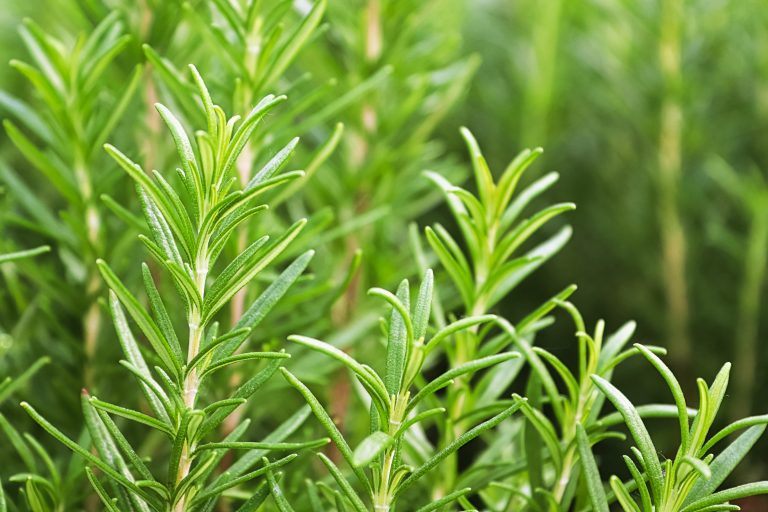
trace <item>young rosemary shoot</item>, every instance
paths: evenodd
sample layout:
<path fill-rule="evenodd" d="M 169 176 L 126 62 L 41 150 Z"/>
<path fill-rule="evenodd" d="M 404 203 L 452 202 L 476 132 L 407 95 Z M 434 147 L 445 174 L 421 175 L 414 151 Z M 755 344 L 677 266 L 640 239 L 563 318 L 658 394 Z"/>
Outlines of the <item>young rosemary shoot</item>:
<path fill-rule="evenodd" d="M 146 292 L 151 307 L 148 312 L 106 263 L 100 260 L 97 264 L 110 290 L 109 306 L 126 359 L 120 363 L 135 376 L 153 414 L 148 414 L 104 401 L 83 392 L 83 412 L 96 455 L 63 434 L 30 405 L 22 404 L 41 426 L 106 476 L 111 487 L 105 489 L 91 470 L 88 476 L 106 507 L 117 510 L 210 510 L 224 490 L 265 475 L 267 470 L 283 466 L 296 456 L 293 452 L 247 473 L 265 454 L 323 445 L 325 439 L 286 444 L 281 437 L 263 442 L 241 442 L 249 421 L 243 421 L 225 440 L 206 442 L 208 437 L 227 416 L 251 397 L 269 378 L 288 355 L 283 352 L 248 351 L 234 354 L 248 339 L 253 328 L 302 272 L 313 253 L 305 253 L 288 266 L 228 331 L 219 333 L 216 314 L 228 301 L 285 250 L 307 221 L 300 219 L 274 241 L 265 235 L 250 244 L 243 252 L 214 275 L 220 253 L 236 228 L 268 207 L 257 203 L 266 193 L 303 175 L 300 171 L 282 172 L 285 156 L 279 153 L 242 188 L 235 187 L 234 164 L 259 121 L 286 98 L 267 95 L 242 119 L 238 116 L 227 119 L 221 108 L 214 104 L 196 68 L 190 67 L 206 116 L 206 130 L 196 131 L 195 147 L 178 119 L 165 106 L 156 105 L 177 147 L 181 167 L 176 171 L 177 187 L 158 171 L 148 174 L 111 144 L 105 149 L 136 183 L 151 236 L 139 235 L 156 264 L 174 283 L 184 305 L 187 332 L 186 356 L 170 313 L 157 290 L 155 277 L 147 264 L 142 267 Z M 152 462 L 165 467 L 164 476 L 156 478 L 119 429 L 112 417 L 121 417 L 160 432 L 168 439 L 167 457 Z M 230 397 L 202 405 L 200 395 L 207 378 L 230 365 L 264 362 Z M 246 450 L 238 470 L 219 477 L 212 483 L 207 482 L 228 450 Z M 152 367 L 144 356 L 127 318 L 133 322 L 152 347 Z"/>

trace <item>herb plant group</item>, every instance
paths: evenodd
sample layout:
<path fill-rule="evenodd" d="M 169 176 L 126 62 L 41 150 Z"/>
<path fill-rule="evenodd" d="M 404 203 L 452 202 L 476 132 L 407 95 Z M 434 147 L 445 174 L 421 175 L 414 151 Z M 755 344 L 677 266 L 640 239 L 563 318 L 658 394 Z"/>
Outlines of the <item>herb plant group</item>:
<path fill-rule="evenodd" d="M 736 469 L 765 431 L 768 415 L 746 417 L 717 427 L 732 367 L 727 362 L 710 383 L 698 378 L 693 401 L 664 360 L 664 347 L 635 343 L 633 321 L 610 332 L 602 319 L 589 325 L 572 301 L 577 286 L 566 285 L 526 312 L 510 308 L 526 280 L 565 248 L 573 233 L 569 226 L 552 227 L 577 206 L 568 202 L 534 208 L 560 178 L 556 172 L 530 178 L 541 148 L 523 150 L 501 171 L 492 170 L 471 130 L 461 128 L 471 170 L 445 156 L 434 130 L 463 92 L 476 66 L 475 58 L 458 59 L 456 47 L 432 18 L 454 2 L 431 0 L 414 5 L 372 0 L 347 11 L 334 2 L 208 1 L 188 4 L 142 2 L 138 21 L 127 4 L 107 15 L 107 5 L 68 6 L 87 20 L 98 19 L 86 35 L 58 40 L 29 20 L 19 30 L 34 64 L 12 61 L 35 92 L 28 99 L 0 93 L 14 164 L 36 169 L 41 184 L 37 195 L 21 172 L 1 163 L 0 174 L 12 200 L 2 226 L 14 235 L 0 261 L 7 292 L 2 297 L 3 330 L 18 346 L 29 332 L 61 337 L 66 342 L 26 363 L 0 365 L 11 374 L 0 382 L 0 457 L 0 511 L 180 512 L 247 511 L 425 512 L 437 510 L 691 512 L 739 509 L 738 500 L 768 492 L 768 480 L 745 483 Z M 668 402 L 635 405 L 612 379 L 633 358 L 670 391 Z M 657 420 L 680 434 L 674 449 L 656 442 Z M 570 333 L 561 352 L 542 342 L 562 330 Z M 624 462 L 627 471 L 612 476 L 611 458 Z M 426 212 L 445 206 L 444 214 L 426 223 Z M 21 349 L 8 360 L 29 361 L 31 355 Z M 63 372 L 77 377 L 57 383 Z"/>

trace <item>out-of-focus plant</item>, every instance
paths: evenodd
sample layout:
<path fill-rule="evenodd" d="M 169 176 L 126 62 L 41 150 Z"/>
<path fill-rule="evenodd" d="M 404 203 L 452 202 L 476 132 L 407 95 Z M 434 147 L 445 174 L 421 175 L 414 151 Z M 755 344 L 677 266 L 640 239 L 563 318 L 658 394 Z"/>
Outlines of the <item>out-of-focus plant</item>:
<path fill-rule="evenodd" d="M 739 370 L 734 377 L 734 395 L 731 413 L 731 418 L 738 418 L 751 413 L 756 389 L 755 380 L 760 357 L 763 351 L 759 350 L 758 337 L 761 299 L 765 281 L 765 274 L 768 263 L 768 186 L 760 173 L 753 168 L 751 173 L 740 176 L 722 160 L 713 160 L 709 167 L 710 174 L 735 203 L 744 209 L 740 214 L 747 217 L 748 227 L 745 241 L 733 240 L 734 236 L 722 224 L 722 220 L 713 219 L 717 224 L 711 228 L 724 235 L 729 244 L 725 249 L 733 249 L 729 254 L 736 259 L 742 254 L 743 266 L 738 305 L 738 313 L 734 336 L 734 362 Z"/>
<path fill-rule="evenodd" d="M 668 318 L 668 343 L 672 360 L 682 368 L 690 368 L 692 348 L 688 330 L 689 310 L 687 267 L 687 242 L 680 211 L 680 187 L 683 168 L 683 144 L 684 108 L 682 103 L 683 89 L 682 50 L 683 44 L 684 2 L 680 0 L 662 0 L 660 10 L 658 33 L 658 51 L 662 82 L 662 95 L 658 136 L 658 156 L 657 171 L 654 175 L 658 192 L 657 211 L 661 242 L 661 263 Z"/>
<path fill-rule="evenodd" d="M 0 91 L 0 108 L 13 117 L 4 121 L 5 132 L 18 151 L 39 174 L 33 181 L 6 167 L 2 167 L 2 179 L 32 222 L 17 221 L 22 227 L 40 233 L 54 244 L 66 279 L 61 279 L 60 270 L 47 269 L 35 276 L 37 282 L 48 290 L 48 300 L 58 308 L 80 315 L 81 330 L 66 335 L 81 342 L 86 361 L 84 367 L 88 382 L 100 334 L 103 314 L 97 302 L 102 286 L 94 260 L 111 249 L 121 250 L 121 238 L 108 236 L 104 215 L 106 208 L 99 195 L 112 191 L 114 174 L 104 171 L 105 161 L 101 146 L 113 132 L 130 104 L 142 74 L 140 65 L 133 69 L 121 90 L 108 91 L 101 88 L 104 81 L 112 79 L 113 62 L 124 51 L 130 40 L 117 14 L 106 17 L 90 34 L 78 37 L 75 42 L 59 41 L 29 19 L 22 24 L 20 33 L 31 58 L 31 64 L 17 59 L 11 60 L 11 66 L 24 76 L 35 95 L 28 101 Z M 44 201 L 50 192 L 57 194 Z"/>
<path fill-rule="evenodd" d="M 339 224 L 354 223 L 354 229 L 348 229 L 332 246 L 337 274 L 356 257 L 356 250 L 374 246 L 378 249 L 363 259 L 361 272 L 335 309 L 335 317 L 340 320 L 356 309 L 363 291 L 375 283 L 395 286 L 413 260 L 400 249 L 407 243 L 407 225 L 439 201 L 439 195 L 420 176 L 422 170 L 437 164 L 453 177 L 459 169 L 445 160 L 443 146 L 434 134 L 438 124 L 462 97 L 479 61 L 475 56 L 461 58 L 459 29 L 464 6 L 458 1 L 425 1 L 414 5 L 388 0 L 361 0 L 348 5 L 329 2 L 327 17 L 331 29 L 301 55 L 300 62 L 322 85 L 316 94 L 318 102 L 335 91 L 353 91 L 342 95 L 345 103 L 332 102 L 322 107 L 316 116 L 333 109 L 345 126 L 345 134 L 325 171 L 318 175 L 313 187 L 304 190 L 305 202 L 315 210 L 332 203 Z M 303 122 L 312 122 L 314 115 Z"/>

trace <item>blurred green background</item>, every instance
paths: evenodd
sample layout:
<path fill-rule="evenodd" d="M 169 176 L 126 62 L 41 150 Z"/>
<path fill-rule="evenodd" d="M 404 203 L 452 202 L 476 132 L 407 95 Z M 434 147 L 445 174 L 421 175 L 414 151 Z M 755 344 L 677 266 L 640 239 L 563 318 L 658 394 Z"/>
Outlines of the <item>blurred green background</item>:
<path fill-rule="evenodd" d="M 638 321 L 638 341 L 666 346 L 674 368 L 692 391 L 696 375 L 710 379 L 725 359 L 735 363 L 727 407 L 733 417 L 767 412 L 762 397 L 768 385 L 765 373 L 767 320 L 764 289 L 768 250 L 768 140 L 768 8 L 763 0 L 441 0 L 413 8 L 400 1 L 400 11 L 384 29 L 385 52 L 376 66 L 362 59 L 358 28 L 366 17 L 367 1 L 330 2 L 327 31 L 295 62 L 296 71 L 311 70 L 318 81 L 336 77 L 343 89 L 374 75 L 380 64 L 390 63 L 396 84 L 424 83 L 423 111 L 403 119 L 386 141 L 392 154 L 371 165 L 369 178 L 344 182 L 349 192 L 370 186 L 372 198 L 391 210 L 375 219 L 357 241 L 385 253 L 407 243 L 407 223 L 449 219 L 436 198 L 407 213 L 395 203 L 398 191 L 428 189 L 419 172 L 433 166 L 450 175 L 467 158 L 457 127 L 468 126 L 478 139 L 492 169 L 501 170 L 522 147 L 545 147 L 536 172 L 559 171 L 561 178 L 547 200 L 576 202 L 578 209 L 567 218 L 575 233 L 565 249 L 506 299 L 504 313 L 515 320 L 570 282 L 580 287 L 573 299 L 589 322 L 603 317 L 612 330 L 629 318 Z M 175 2 L 164 2 L 165 15 L 150 31 L 141 32 L 142 12 L 154 3 L 39 0 L 27 2 L 3 0 L 0 12 L 0 62 L 28 55 L 16 30 L 22 18 L 31 16 L 42 28 L 63 39 L 90 28 L 111 8 L 122 11 L 138 36 L 114 73 L 125 75 L 142 56 L 138 44 L 146 39 L 179 66 L 195 61 L 206 74 L 218 69 L 216 55 L 205 55 L 205 45 L 191 45 L 187 32 L 175 33 L 174 22 L 185 23 L 187 16 Z M 619 387 L 638 403 L 669 400 L 659 379 L 649 379 L 648 366 L 637 358 L 615 377 Z M 2 196 L 6 216 L 3 237 L 7 246 L 30 246 L 42 240 L 9 220 L 17 210 L 11 193 Z M 400 259 L 365 260 L 365 284 L 390 284 L 403 272 Z M 335 114 L 346 122 L 350 136 L 378 138 L 361 128 L 359 100 Z M 40 338 L 46 332 L 38 325 L 31 351 L 60 353 L 70 368 L 78 366 L 77 355 Z M 0 88 L 27 100 L 31 97 L 20 75 L 3 64 Z M 392 86 L 377 97 L 380 117 L 403 106 L 409 98 Z M 4 135 L 0 137 L 0 158 L 33 183 L 21 158 Z M 559 355 L 573 351 L 571 332 L 556 327 L 543 342 Z M 376 196 L 379 186 L 400 171 L 409 173 L 407 185 Z M 329 167 L 369 169 L 342 150 Z M 423 139 L 410 140 L 415 127 L 434 110 L 444 110 L 424 132 Z M 19 354 L 0 365 L 3 372 L 18 371 L 30 358 Z M 3 330 L 9 333 L 20 312 L 3 308 Z M 66 315 L 60 320 L 76 339 L 77 321 Z M 765 476 L 764 457 L 754 456 L 752 470 Z M 76 387 L 79 378 L 61 370 L 64 386 Z M 461 87 L 450 94 L 439 88 L 448 80 L 457 80 Z M 329 198 L 307 194 L 308 209 Z M 45 185 L 35 190 L 45 200 Z M 349 252 L 338 242 L 337 253 Z M 353 218 L 356 206 L 345 213 Z"/>

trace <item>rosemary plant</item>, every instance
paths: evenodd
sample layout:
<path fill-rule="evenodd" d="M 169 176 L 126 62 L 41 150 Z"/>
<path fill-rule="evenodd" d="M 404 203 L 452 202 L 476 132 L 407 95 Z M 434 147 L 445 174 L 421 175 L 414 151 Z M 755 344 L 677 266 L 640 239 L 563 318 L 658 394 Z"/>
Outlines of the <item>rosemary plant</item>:
<path fill-rule="evenodd" d="M 261 387 L 287 355 L 283 352 L 255 351 L 233 355 L 268 310 L 302 272 L 312 253 L 302 255 L 280 275 L 231 330 L 219 333 L 214 315 L 244 286 L 276 258 L 299 233 L 306 221 L 300 220 L 273 242 L 263 235 L 210 280 L 221 250 L 238 225 L 268 208 L 254 202 L 270 190 L 301 176 L 302 172 L 279 172 L 287 157 L 279 152 L 243 189 L 235 188 L 234 163 L 257 125 L 284 97 L 266 96 L 240 121 L 238 117 L 227 119 L 220 107 L 214 105 L 196 68 L 191 68 L 206 114 L 207 130 L 196 132 L 196 150 L 176 117 L 164 105 L 156 105 L 173 137 L 182 164 L 177 173 L 181 188 L 175 189 L 158 171 L 149 175 L 116 148 L 106 144 L 106 150 L 137 185 L 151 237 L 139 235 L 147 250 L 176 286 L 185 306 L 188 337 L 185 354 L 149 266 L 142 266 L 146 290 L 151 306 L 151 315 L 103 260 L 97 264 L 110 290 L 109 306 L 126 359 L 121 364 L 134 375 L 152 411 L 152 415 L 106 402 L 84 393 L 83 412 L 97 456 L 63 434 L 29 404 L 22 404 L 39 424 L 107 476 L 116 497 L 112 497 L 90 470 L 88 476 L 105 505 L 112 510 L 209 510 L 223 490 L 265 474 L 268 468 L 278 468 L 293 459 L 295 455 L 286 456 L 243 475 L 229 474 L 206 486 L 206 480 L 227 450 L 246 450 L 252 467 L 269 450 L 285 451 L 324 444 L 325 440 L 296 443 L 269 442 L 253 443 L 236 441 L 247 429 L 248 421 L 242 422 L 224 442 L 204 442 L 208 434 Z M 163 433 L 168 440 L 165 476 L 156 479 L 116 426 L 111 416 L 122 417 Z M 239 387 L 232 396 L 200 406 L 199 396 L 209 375 L 231 365 L 266 360 L 267 364 Z M 157 363 L 151 370 L 135 340 L 128 316 L 150 343 Z"/>
<path fill-rule="evenodd" d="M 524 151 L 514 158 L 496 183 L 474 137 L 464 128 L 462 133 L 469 149 L 478 195 L 474 195 L 465 189 L 452 185 L 440 175 L 432 172 L 427 175 L 443 192 L 463 238 L 463 244 L 458 244 L 448 230 L 438 224 L 426 230 L 426 238 L 453 282 L 462 300 L 463 315 L 484 315 L 531 273 L 560 250 L 570 237 L 571 228 L 564 227 L 548 240 L 519 256 L 514 257 L 524 243 L 549 221 L 558 215 L 574 208 L 570 203 L 553 205 L 526 219 L 519 220 L 519 216 L 533 199 L 557 181 L 557 173 L 548 174 L 533 183 L 515 197 L 515 190 L 524 172 L 540 153 L 540 149 Z M 472 389 L 467 380 L 459 379 L 449 388 L 446 400 L 449 423 L 442 433 L 441 446 L 447 446 L 467 429 L 462 420 L 476 407 L 488 407 L 513 380 L 520 366 L 511 362 L 492 379 L 494 389 Z M 456 336 L 455 342 L 445 351 L 451 366 L 461 365 L 488 351 L 484 345 L 499 346 L 499 340 L 487 341 L 488 332 L 471 329 Z M 457 478 L 458 465 L 455 456 L 437 483 L 436 496 L 444 494 L 443 485 L 452 486 Z M 518 329 L 521 333 L 542 314 L 523 320 Z M 558 297 L 564 300 L 576 287 L 568 287 Z M 461 250 L 461 245 L 467 247 L 467 255 Z M 511 343 L 510 338 L 501 343 Z"/>
<path fill-rule="evenodd" d="M 720 4 L 588 2 L 589 10 L 558 0 L 544 13 L 536 2 L 433 0 L 412 3 L 389 0 L 207 0 L 40 1 L 36 21 L 7 22 L 28 8 L 14 3 L 0 14 L 0 26 L 21 25 L 18 49 L 4 30 L 1 39 L 18 73 L 0 74 L 0 103 L 7 137 L 0 141 L 0 375 L 18 376 L 0 381 L 0 512 L 149 512 L 349 511 L 699 512 L 738 509 L 743 499 L 768 492 L 759 459 L 736 471 L 765 433 L 768 415 L 747 416 L 760 402 L 749 399 L 758 365 L 768 212 L 764 179 L 739 176 L 733 169 L 765 167 L 746 136 L 727 136 L 703 151 L 712 128 L 700 120 L 699 90 L 767 113 L 764 87 L 733 89 L 709 75 L 693 88 L 698 53 L 749 55 L 767 69 L 760 47 L 766 36 L 753 2 L 743 1 L 728 16 L 748 22 L 736 42 L 699 36 L 724 20 Z M 742 271 L 706 272 L 713 285 L 699 285 L 694 271 L 714 267 L 696 227 L 698 193 L 713 181 L 697 179 L 697 161 L 714 150 L 730 163 L 710 167 L 731 201 L 712 200 L 703 216 L 732 250 L 719 260 L 738 261 Z M 737 315 L 734 400 L 725 399 L 731 364 L 724 365 L 711 384 L 697 380 L 698 401 L 684 392 L 688 369 L 712 363 L 710 355 L 692 344 L 709 325 L 729 321 Z M 671 393 L 670 403 L 649 403 L 629 384 L 642 371 L 659 374 Z M 539 163 L 567 169 L 558 188 L 583 204 L 546 202 L 559 174 L 530 175 Z M 460 120 L 475 127 L 485 151 L 467 129 L 460 130 L 468 153 L 443 136 Z M 566 212 L 571 223 L 594 230 L 564 256 L 572 229 L 559 223 Z M 733 288 L 722 284 L 741 274 L 740 300 L 726 305 L 711 298 Z M 510 145 L 544 144 L 552 149 L 526 149 L 496 172 Z M 762 76 L 743 57 L 728 63 L 742 77 Z M 606 326 L 628 310 L 641 318 L 610 332 Z M 665 338 L 674 372 L 661 358 L 667 350 L 635 340 Z M 622 272 L 594 270 L 611 257 L 622 261 Z M 716 415 L 730 402 L 734 421 L 722 427 Z M 574 306 L 574 275 L 587 285 Z M 746 251 L 735 234 L 746 226 Z M 628 440 L 627 457 L 611 455 Z M 740 135 L 733 118 L 723 130 Z M 734 201 L 746 208 L 729 216 Z M 584 92 L 570 102 L 570 88 Z"/>
<path fill-rule="evenodd" d="M 467 361 L 428 381 L 412 394 L 411 390 L 416 382 L 423 379 L 422 369 L 425 359 L 436 349 L 457 333 L 494 319 L 491 315 L 463 318 L 444 327 L 427 337 L 433 292 L 433 275 L 428 270 L 422 281 L 416 300 L 412 307 L 408 280 L 402 281 L 396 295 L 375 287 L 368 292 L 383 299 L 393 307 L 386 330 L 386 363 L 383 375 L 325 342 L 302 336 L 291 336 L 289 340 L 309 347 L 340 361 L 359 381 L 369 406 L 371 421 L 371 433 L 352 449 L 312 392 L 285 368 L 281 370 L 288 381 L 300 391 L 352 470 L 357 483 L 370 503 L 370 508 L 330 458 L 320 454 L 321 459 L 340 488 L 326 496 L 332 501 L 360 512 L 370 510 L 383 512 L 394 510 L 402 495 L 465 444 L 504 421 L 522 406 L 526 400 L 519 398 L 489 419 L 474 423 L 471 428 L 425 459 L 416 467 L 410 466 L 404 453 L 409 451 L 407 434 L 415 425 L 433 421 L 446 412 L 446 408 L 429 406 L 436 392 L 451 384 L 453 380 L 519 357 L 517 352 L 505 352 Z M 451 490 L 436 500 L 430 500 L 421 493 L 422 506 L 415 505 L 412 498 L 407 508 L 422 511 L 437 510 L 469 493 L 471 488 Z M 313 510 L 326 510 L 320 503 L 312 503 Z"/>
<path fill-rule="evenodd" d="M 725 395 L 730 371 L 730 364 L 725 363 L 710 386 L 702 379 L 698 379 L 699 407 L 691 421 L 680 384 L 669 368 L 647 348 L 641 345 L 634 345 L 662 376 L 673 396 L 680 428 L 680 443 L 676 457 L 660 461 L 657 450 L 636 408 L 624 394 L 604 379 L 596 375 L 591 378 L 622 415 L 636 445 L 632 450 L 634 459 L 625 455 L 624 460 L 633 478 L 626 484 L 614 475 L 609 482 L 616 499 L 624 511 L 671 511 L 738 510 L 728 502 L 745 497 L 768 492 L 768 481 L 756 482 L 716 491 L 765 431 L 768 416 L 747 417 L 730 424 L 709 438 L 708 435 Z M 604 496 L 598 486 L 599 476 L 589 454 L 586 436 L 582 430 L 579 434 L 579 450 L 588 462 L 584 466 L 594 509 L 608 511 Z M 712 448 L 727 437 L 744 429 L 741 434 L 716 456 L 711 453 Z M 639 495 L 640 505 L 629 493 L 635 489 Z"/>
<path fill-rule="evenodd" d="M 55 213 L 57 207 L 46 208 L 25 181 L 8 168 L 3 169 L 4 180 L 15 193 L 25 211 L 36 223 L 36 227 L 58 244 L 58 253 L 68 274 L 80 288 L 87 303 L 81 317 L 83 348 L 88 361 L 94 358 L 101 329 L 102 313 L 96 301 L 100 293 L 101 281 L 93 261 L 107 249 L 103 216 L 104 207 L 98 195 L 105 176 L 98 172 L 103 164 L 101 146 L 110 136 L 129 105 L 143 72 L 139 65 L 131 73 L 120 95 L 101 95 L 100 84 L 109 73 L 112 62 L 124 51 L 130 40 L 129 36 L 122 34 L 124 26 L 117 15 L 109 15 L 87 36 L 80 36 L 73 47 L 50 36 L 32 21 L 27 20 L 19 31 L 35 64 L 14 60 L 10 64 L 27 79 L 40 99 L 32 105 L 5 93 L 0 94 L 0 107 L 14 115 L 16 122 L 9 119 L 4 121 L 5 132 L 18 150 L 41 175 L 63 201 L 66 213 L 59 218 Z M 61 291 L 60 303 L 67 308 L 66 291 Z M 86 371 L 93 365 L 86 363 Z"/>

